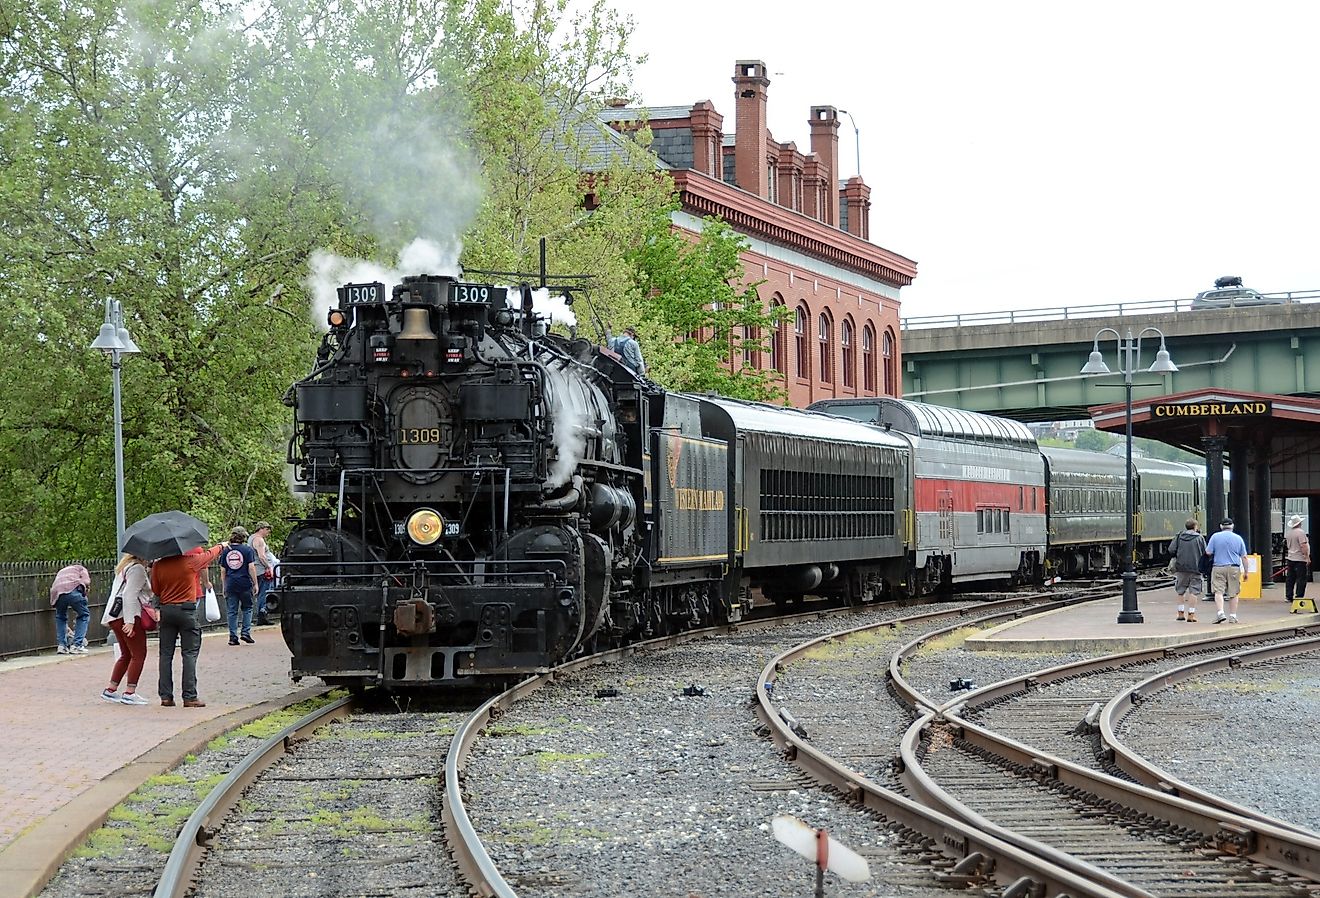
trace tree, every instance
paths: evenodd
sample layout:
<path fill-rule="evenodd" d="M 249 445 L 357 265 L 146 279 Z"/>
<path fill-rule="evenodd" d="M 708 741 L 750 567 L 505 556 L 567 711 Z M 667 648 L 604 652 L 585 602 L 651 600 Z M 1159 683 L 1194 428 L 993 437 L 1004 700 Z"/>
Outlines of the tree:
<path fill-rule="evenodd" d="M 14 313 L 13 325 L 0 333 L 0 352 L 11 383 L 26 383 L 0 411 L 0 465 L 14 474 L 0 494 L 0 555 L 11 558 L 109 554 L 114 546 L 108 365 L 88 350 L 107 295 L 121 299 L 140 353 L 124 364 L 126 496 L 129 519 L 171 506 L 194 510 L 217 527 L 255 515 L 276 517 L 296 507 L 283 483 L 284 411 L 277 401 L 312 347 L 312 328 L 288 288 L 289 270 L 310 247 L 334 238 L 339 222 L 293 190 L 250 192 L 262 169 L 229 141 L 235 111 L 258 86 L 263 53 L 229 24 L 242 8 L 222 3 L 66 4 L 52 0 L 20 4 L 6 0 L 0 12 L 4 67 L 0 79 L 0 255 L 7 260 L 0 298 Z M 264 187 L 288 182 L 267 172 Z"/>
<path fill-rule="evenodd" d="M 127 512 L 130 520 L 170 506 L 192 510 L 213 526 L 296 513 L 301 505 L 286 489 L 284 456 L 290 421 L 280 396 L 310 363 L 323 313 L 307 263 L 319 251 L 392 263 L 414 237 L 432 240 L 432 265 L 510 270 L 534 270 L 539 236 L 551 235 L 551 267 L 594 278 L 588 314 L 601 328 L 637 320 L 644 302 L 659 312 L 645 328 L 657 373 L 677 386 L 758 392 L 718 369 L 737 324 L 754 322 L 730 232 L 716 228 L 689 247 L 667 228 L 674 190 L 637 139 L 600 134 L 595 114 L 606 96 L 624 93 L 634 58 L 626 46 L 631 24 L 599 2 L 569 16 L 567 0 L 114 0 L 0 0 L 0 300 L 10 312 L 10 326 L 0 330 L 0 373 L 13 388 L 0 408 L 0 558 L 107 554 L 114 549 L 109 367 L 86 347 L 98 329 L 105 297 L 121 299 L 140 353 L 123 365 Z M 595 207 L 587 215 L 582 171 L 605 139 L 613 150 L 608 165 L 593 169 Z M 669 349 L 672 337 L 694 328 L 708 338 Z"/>
<path fill-rule="evenodd" d="M 1075 448 L 1084 450 L 1102 452 L 1117 442 L 1118 437 L 1093 428 L 1086 428 L 1078 431 L 1075 443 Z"/>

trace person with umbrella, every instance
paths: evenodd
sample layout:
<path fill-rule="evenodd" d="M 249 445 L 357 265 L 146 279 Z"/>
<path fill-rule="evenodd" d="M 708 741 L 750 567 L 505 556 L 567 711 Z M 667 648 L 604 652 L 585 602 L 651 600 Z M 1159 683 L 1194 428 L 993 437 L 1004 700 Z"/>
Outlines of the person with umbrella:
<path fill-rule="evenodd" d="M 176 643 L 181 646 L 183 707 L 206 707 L 198 696 L 196 665 L 201 646 L 201 627 L 197 619 L 196 587 L 199 573 L 210 565 L 227 546 L 221 542 L 198 554 L 184 554 L 209 542 L 209 529 L 205 523 L 182 512 L 173 511 L 155 514 L 136 523 L 125 531 L 124 552 L 155 560 L 150 573 L 151 586 L 159 600 L 159 670 L 158 693 L 163 707 L 175 706 L 173 663 Z"/>

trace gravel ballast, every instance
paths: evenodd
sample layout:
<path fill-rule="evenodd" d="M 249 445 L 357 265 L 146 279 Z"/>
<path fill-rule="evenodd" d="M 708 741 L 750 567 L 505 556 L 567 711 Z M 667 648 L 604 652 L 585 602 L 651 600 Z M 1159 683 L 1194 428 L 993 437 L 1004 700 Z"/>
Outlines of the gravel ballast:
<path fill-rule="evenodd" d="M 1153 693 L 1121 721 L 1117 735 L 1128 746 L 1179 779 L 1275 817 L 1320 832 L 1320 788 L 1309 762 L 1320 735 L 1320 720 L 1315 711 L 1320 694 L 1320 672 L 1315 654 L 1297 658 L 1215 672 Z"/>
<path fill-rule="evenodd" d="M 771 656 L 810 637 L 922 609 L 877 609 L 843 620 L 834 618 L 741 636 L 706 639 L 664 652 L 647 652 L 564 679 L 528 697 L 492 724 L 472 752 L 464 779 L 469 814 L 497 865 L 521 896 L 671 895 L 694 896 L 810 895 L 814 877 L 812 865 L 773 841 L 769 827 L 776 814 L 789 814 L 828 831 L 871 861 L 873 881 L 856 885 L 830 880 L 830 894 L 889 896 L 948 895 L 928 867 L 912 863 L 903 843 L 883 824 L 808 784 L 758 731 L 753 709 L 754 681 Z"/>

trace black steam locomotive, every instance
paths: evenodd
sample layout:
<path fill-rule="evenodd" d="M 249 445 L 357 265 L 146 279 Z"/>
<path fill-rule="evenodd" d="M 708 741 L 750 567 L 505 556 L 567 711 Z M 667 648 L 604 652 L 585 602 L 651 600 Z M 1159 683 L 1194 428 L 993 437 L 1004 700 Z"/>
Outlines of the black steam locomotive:
<path fill-rule="evenodd" d="M 1054 574 L 1085 575 L 1121 569 L 1124 550 L 1124 491 L 1131 482 L 1141 525 L 1135 546 L 1139 559 L 1157 562 L 1188 515 L 1202 517 L 1203 477 L 1188 466 L 1147 460 L 1131 466 L 1106 454 L 1042 449 L 1018 422 L 884 397 L 835 401 L 817 412 L 670 392 L 637 375 L 609 350 L 550 332 L 530 291 L 419 275 L 389 289 L 379 283 L 342 286 L 313 370 L 285 397 L 296 413 L 288 460 L 319 506 L 286 540 L 280 588 L 269 598 L 293 655 L 292 674 L 355 686 L 451 686 L 519 677 L 595 647 L 741 618 L 755 594 L 782 605 L 812 593 L 858 603 L 884 596 L 920 595 L 973 581 L 1038 582 Z"/>
<path fill-rule="evenodd" d="M 294 530 L 285 544 L 281 588 L 271 597 L 293 656 L 292 673 L 350 685 L 450 685 L 509 678 L 552 665 L 586 648 L 740 617 L 753 586 L 782 601 L 831 582 L 866 598 L 896 586 L 901 573 L 892 558 L 861 564 L 876 555 L 901 553 L 898 521 L 907 461 L 901 441 L 852 421 L 669 392 L 636 375 L 608 350 L 551 333 L 533 306 L 532 292 L 420 275 L 387 290 L 382 283 L 344 285 L 312 372 L 289 390 L 296 421 L 288 459 L 306 490 L 323 498 L 318 511 Z M 764 487 L 774 507 L 765 509 L 768 540 L 750 545 L 749 509 L 734 486 L 745 481 Z"/>

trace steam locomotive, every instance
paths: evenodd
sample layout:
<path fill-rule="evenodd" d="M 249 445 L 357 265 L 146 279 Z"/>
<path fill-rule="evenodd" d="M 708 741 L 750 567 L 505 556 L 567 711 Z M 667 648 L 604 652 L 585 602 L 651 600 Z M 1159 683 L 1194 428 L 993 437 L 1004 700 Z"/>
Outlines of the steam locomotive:
<path fill-rule="evenodd" d="M 784 605 L 816 593 L 854 602 L 929 593 L 965 580 L 1040 581 L 1055 570 L 1078 574 L 1120 568 L 1125 483 L 1140 480 L 1144 514 L 1138 552 L 1152 558 L 1200 505 L 1203 490 L 1194 469 L 1176 464 L 1126 473 L 1119 458 L 1041 449 L 1018 422 L 891 399 L 852 400 L 811 411 L 671 392 L 637 375 L 609 350 L 551 332 L 528 290 L 429 275 L 341 287 L 312 371 L 289 389 L 295 424 L 288 460 L 317 507 L 285 541 L 281 585 L 268 601 L 292 653 L 292 673 L 351 686 L 448 687 L 516 678 L 593 648 L 742 617 L 755 596 Z"/>

